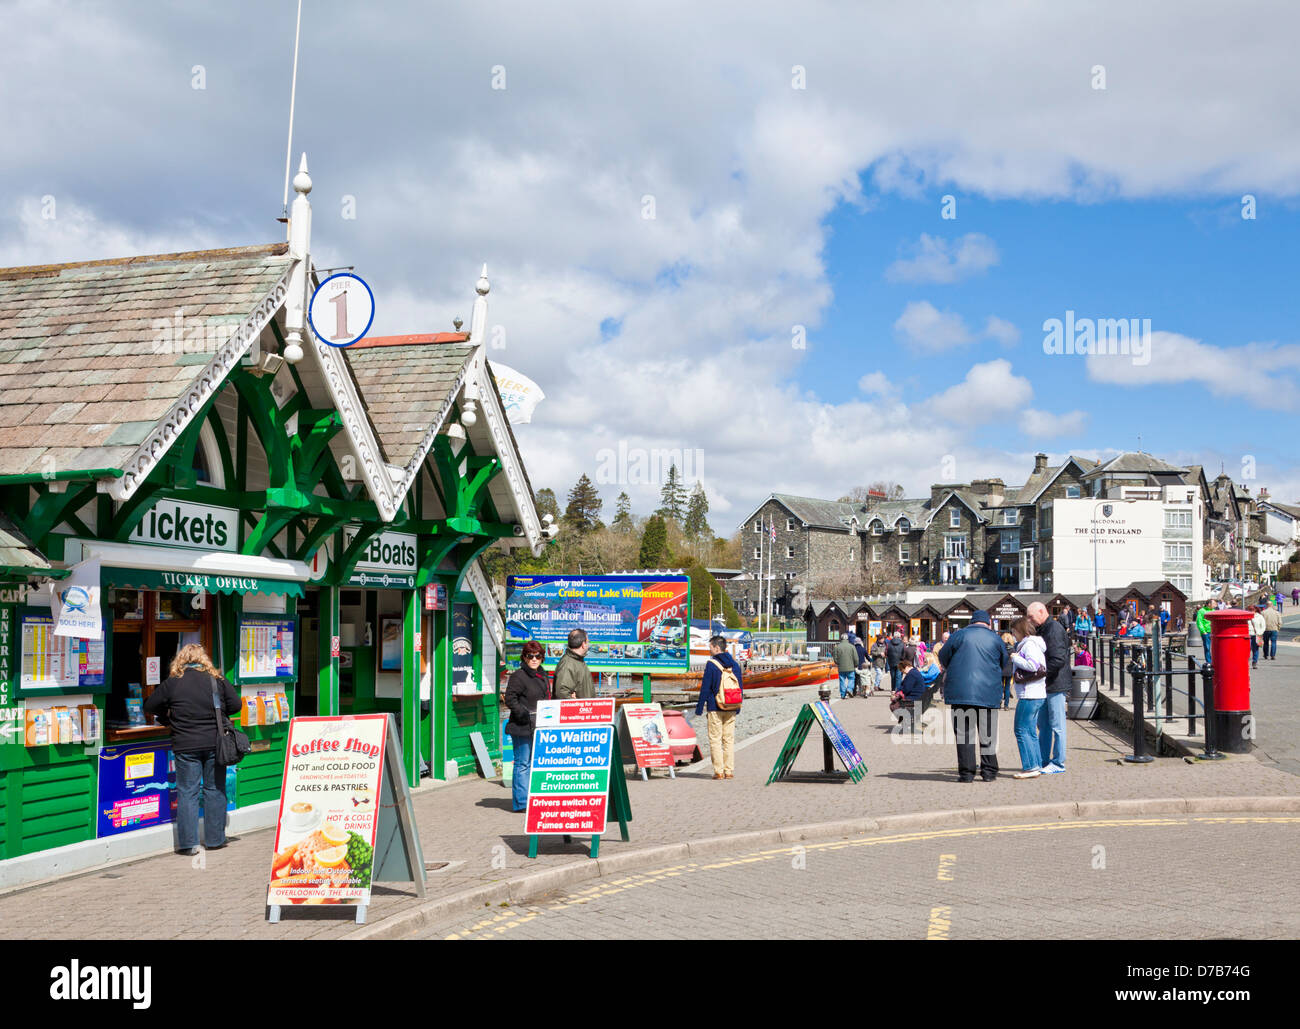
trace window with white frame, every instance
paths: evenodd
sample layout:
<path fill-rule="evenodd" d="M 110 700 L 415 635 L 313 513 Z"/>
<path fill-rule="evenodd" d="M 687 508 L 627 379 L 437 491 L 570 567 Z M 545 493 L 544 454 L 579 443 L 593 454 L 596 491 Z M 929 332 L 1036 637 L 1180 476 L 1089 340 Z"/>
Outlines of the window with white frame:
<path fill-rule="evenodd" d="M 762 533 L 762 520 L 761 518 L 756 521 L 754 525 L 754 529 L 755 533 Z"/>
<path fill-rule="evenodd" d="M 753 557 L 757 560 L 761 559 L 761 552 L 760 548 L 755 547 L 753 553 Z"/>
<path fill-rule="evenodd" d="M 1164 513 L 1165 523 L 1165 529 L 1191 529 L 1193 524 L 1192 519 L 1192 512 L 1189 510 L 1170 510 L 1166 509 Z"/>
<path fill-rule="evenodd" d="M 944 538 L 944 556 L 948 559 L 963 559 L 967 557 L 967 551 L 968 541 L 966 536 L 946 534 Z"/>
<path fill-rule="evenodd" d="M 901 533 L 906 534 L 911 532 L 912 528 L 909 519 L 903 518 L 897 522 L 897 530 Z"/>
<path fill-rule="evenodd" d="M 795 527 L 793 518 L 786 518 L 786 527 L 787 531 L 793 531 Z"/>
<path fill-rule="evenodd" d="M 1168 562 L 1190 562 L 1192 558 L 1192 544 L 1188 542 L 1164 542 L 1164 560 Z"/>
<path fill-rule="evenodd" d="M 1170 578 L 1170 582 L 1186 594 L 1190 595 L 1192 584 L 1192 578 L 1189 576 L 1175 576 Z"/>
<path fill-rule="evenodd" d="M 884 529 L 883 523 L 878 519 L 874 519 L 870 525 L 870 530 L 872 535 L 880 535 L 883 533 Z"/>
<path fill-rule="evenodd" d="M 911 545 L 907 543 L 904 543 L 899 545 L 899 557 L 900 563 L 911 563 Z"/>
<path fill-rule="evenodd" d="M 1014 554 L 1019 552 L 1020 548 L 1020 538 L 1018 532 L 1005 532 L 1001 534 L 1001 553 L 1006 554 Z"/>
<path fill-rule="evenodd" d="M 1075 499 L 1080 498 L 1081 492 L 1079 486 L 1067 486 L 1065 495 L 1067 499 Z"/>
<path fill-rule="evenodd" d="M 955 507 L 950 509 L 950 527 L 956 528 L 961 526 L 961 512 L 959 508 Z"/>
<path fill-rule="evenodd" d="M 872 561 L 877 562 L 881 561 L 883 548 L 881 544 L 874 544 L 872 547 Z"/>
<path fill-rule="evenodd" d="M 795 558 L 795 548 L 792 546 L 787 546 L 786 550 L 787 554 L 786 553 L 787 558 Z"/>
<path fill-rule="evenodd" d="M 1003 525 L 1013 526 L 1018 524 L 1018 510 L 1013 508 L 1003 510 Z"/>

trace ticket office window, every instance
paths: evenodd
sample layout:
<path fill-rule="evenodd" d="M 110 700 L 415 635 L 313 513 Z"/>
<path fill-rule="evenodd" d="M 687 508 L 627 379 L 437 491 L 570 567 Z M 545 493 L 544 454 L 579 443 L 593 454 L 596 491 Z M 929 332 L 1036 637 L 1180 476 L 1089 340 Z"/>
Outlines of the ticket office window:
<path fill-rule="evenodd" d="M 140 697 L 147 698 L 156 687 L 147 683 L 146 658 L 152 656 L 160 658 L 160 683 L 167 679 L 171 662 L 181 647 L 189 643 L 201 643 L 210 655 L 212 648 L 209 611 L 197 606 L 198 594 L 109 588 L 107 600 L 113 617 L 111 648 L 108 670 L 112 689 L 106 699 L 105 725 L 109 742 L 163 729 L 154 718 L 146 716 L 144 726 L 129 726 L 128 700 L 133 696 L 132 684 L 140 686 Z"/>

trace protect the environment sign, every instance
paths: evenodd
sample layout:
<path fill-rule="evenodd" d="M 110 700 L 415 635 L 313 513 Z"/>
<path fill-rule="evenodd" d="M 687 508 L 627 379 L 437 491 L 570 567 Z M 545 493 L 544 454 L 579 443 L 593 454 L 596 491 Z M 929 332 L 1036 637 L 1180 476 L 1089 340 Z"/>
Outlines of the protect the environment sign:
<path fill-rule="evenodd" d="M 267 902 L 271 905 L 337 903 L 364 905 L 369 902 L 379 802 L 384 769 L 387 714 L 296 718 L 291 721 L 286 748 L 286 765 Z"/>
<path fill-rule="evenodd" d="M 690 579 L 685 576 L 663 576 L 651 579 L 634 576 L 561 577 L 553 576 L 529 577 L 514 576 L 507 579 L 507 627 L 512 637 L 537 640 L 546 647 L 544 666 L 552 669 L 564 653 L 569 632 L 577 627 L 586 631 L 590 644 L 585 663 L 594 670 L 630 672 L 659 671 L 686 671 L 689 667 L 690 633 Z"/>
<path fill-rule="evenodd" d="M 538 728 L 534 736 L 525 832 L 535 835 L 560 834 L 600 835 L 605 831 L 614 734 L 613 725 Z"/>

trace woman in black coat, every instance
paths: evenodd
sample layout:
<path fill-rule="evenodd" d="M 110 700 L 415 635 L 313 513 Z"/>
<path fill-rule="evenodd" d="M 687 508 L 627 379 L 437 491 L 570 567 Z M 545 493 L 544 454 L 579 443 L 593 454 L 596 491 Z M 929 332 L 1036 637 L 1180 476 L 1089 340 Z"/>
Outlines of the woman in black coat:
<path fill-rule="evenodd" d="M 189 856 L 197 855 L 197 830 L 200 787 L 204 798 L 204 841 L 207 849 L 221 849 L 227 842 L 225 831 L 227 803 L 224 766 L 215 763 L 218 727 L 213 692 L 214 682 L 225 713 L 233 715 L 240 711 L 239 695 L 233 686 L 221 676 L 200 644 L 188 644 L 180 649 L 170 665 L 170 677 L 150 694 L 143 704 L 144 713 L 156 716 L 170 728 L 176 769 L 178 854 Z"/>
<path fill-rule="evenodd" d="M 520 812 L 526 810 L 531 764 L 533 734 L 536 728 L 536 714 L 538 701 L 550 699 L 550 684 L 542 665 L 544 650 L 541 644 L 534 640 L 528 640 L 523 645 L 521 667 L 510 675 L 503 700 L 511 714 L 505 730 L 513 739 L 513 811 Z"/>

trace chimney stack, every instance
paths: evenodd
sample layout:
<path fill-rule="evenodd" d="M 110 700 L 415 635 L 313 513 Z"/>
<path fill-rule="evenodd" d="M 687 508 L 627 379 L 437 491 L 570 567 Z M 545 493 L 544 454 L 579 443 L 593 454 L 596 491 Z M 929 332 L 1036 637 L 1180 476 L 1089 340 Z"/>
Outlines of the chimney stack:
<path fill-rule="evenodd" d="M 1045 471 L 1047 467 L 1047 462 L 1048 458 L 1046 454 L 1040 452 L 1035 455 L 1034 473 L 1039 473 Z"/>

